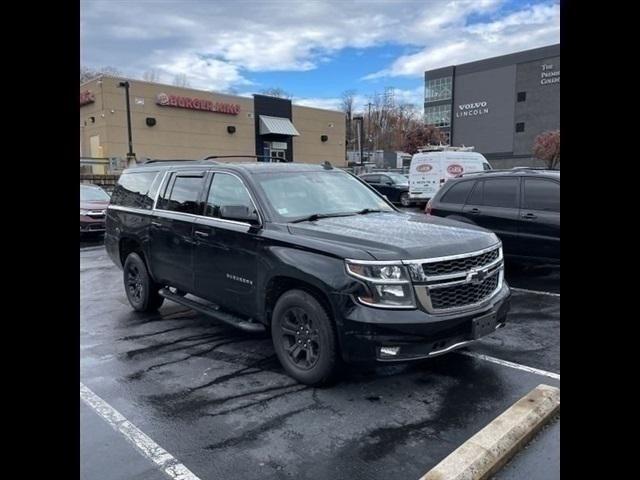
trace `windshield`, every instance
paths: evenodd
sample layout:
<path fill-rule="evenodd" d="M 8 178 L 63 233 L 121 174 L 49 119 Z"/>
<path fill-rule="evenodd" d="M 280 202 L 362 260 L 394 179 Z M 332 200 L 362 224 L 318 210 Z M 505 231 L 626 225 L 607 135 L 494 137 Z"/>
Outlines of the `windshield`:
<path fill-rule="evenodd" d="M 327 171 L 297 172 L 272 174 L 268 173 L 257 175 L 256 179 L 276 213 L 286 221 L 312 215 L 354 214 L 366 209 L 385 211 L 395 211 L 385 201 L 355 178 L 347 173 L 337 170 Z"/>
<path fill-rule="evenodd" d="M 81 186 L 80 191 L 80 200 L 84 202 L 99 201 L 107 202 L 111 199 L 106 192 L 99 187 L 95 187 Z"/>
<path fill-rule="evenodd" d="M 408 179 L 404 175 L 396 173 L 386 173 L 384 174 L 388 176 L 393 180 L 394 184 L 404 185 L 408 185 Z"/>

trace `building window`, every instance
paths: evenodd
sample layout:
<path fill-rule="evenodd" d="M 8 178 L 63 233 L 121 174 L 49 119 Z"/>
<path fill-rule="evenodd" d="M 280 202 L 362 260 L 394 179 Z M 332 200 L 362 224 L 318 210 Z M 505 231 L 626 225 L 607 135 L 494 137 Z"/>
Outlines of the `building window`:
<path fill-rule="evenodd" d="M 429 102 L 452 99 L 452 77 L 446 77 L 428 80 L 425 85 L 425 101 Z"/>
<path fill-rule="evenodd" d="M 525 123 L 523 122 L 519 122 L 517 123 L 516 124 L 516 132 L 524 132 L 525 130 Z"/>
<path fill-rule="evenodd" d="M 517 95 L 517 102 L 522 102 L 526 101 L 526 92 L 522 91 L 524 92 L 518 92 Z"/>
<path fill-rule="evenodd" d="M 442 144 L 445 145 L 450 145 L 450 133 L 451 132 L 447 131 L 440 130 L 440 132 L 444 138 L 443 137 Z"/>
<path fill-rule="evenodd" d="M 447 104 L 443 105 L 431 106 L 425 108 L 425 123 L 437 127 L 449 127 L 451 122 L 451 105 Z"/>

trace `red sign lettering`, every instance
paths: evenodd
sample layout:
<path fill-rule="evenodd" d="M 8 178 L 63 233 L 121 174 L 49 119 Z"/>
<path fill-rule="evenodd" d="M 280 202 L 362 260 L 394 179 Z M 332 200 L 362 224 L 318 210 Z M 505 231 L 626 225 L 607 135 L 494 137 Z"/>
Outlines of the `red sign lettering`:
<path fill-rule="evenodd" d="M 194 110 L 198 110 L 235 115 L 239 114 L 240 110 L 240 106 L 241 105 L 221 102 L 214 102 L 207 100 L 195 98 L 173 95 L 169 95 L 165 93 L 159 93 L 156 98 L 156 104 L 162 106 L 169 106 Z"/>
<path fill-rule="evenodd" d="M 90 91 L 85 91 L 80 93 L 80 106 L 95 102 L 95 95 Z"/>

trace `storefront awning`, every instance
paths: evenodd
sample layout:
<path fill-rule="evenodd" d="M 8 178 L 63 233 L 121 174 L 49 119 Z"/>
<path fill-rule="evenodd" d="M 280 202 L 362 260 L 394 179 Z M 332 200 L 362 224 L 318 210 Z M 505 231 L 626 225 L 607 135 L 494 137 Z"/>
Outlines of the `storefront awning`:
<path fill-rule="evenodd" d="M 290 120 L 286 118 L 260 115 L 259 119 L 260 121 L 259 131 L 260 135 L 270 134 L 274 134 L 294 136 L 298 136 L 300 135 Z"/>

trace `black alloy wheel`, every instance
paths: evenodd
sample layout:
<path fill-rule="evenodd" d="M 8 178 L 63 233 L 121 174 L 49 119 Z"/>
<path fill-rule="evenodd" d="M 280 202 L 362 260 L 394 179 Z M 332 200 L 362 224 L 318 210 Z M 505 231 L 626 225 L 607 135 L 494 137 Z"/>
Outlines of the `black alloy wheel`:
<path fill-rule="evenodd" d="M 280 362 L 288 374 L 300 382 L 309 385 L 319 385 L 328 384 L 335 378 L 341 359 L 338 347 L 336 328 L 327 310 L 314 295 L 306 291 L 300 290 L 290 290 L 281 295 L 273 309 L 271 324 L 271 334 L 274 348 Z"/>

